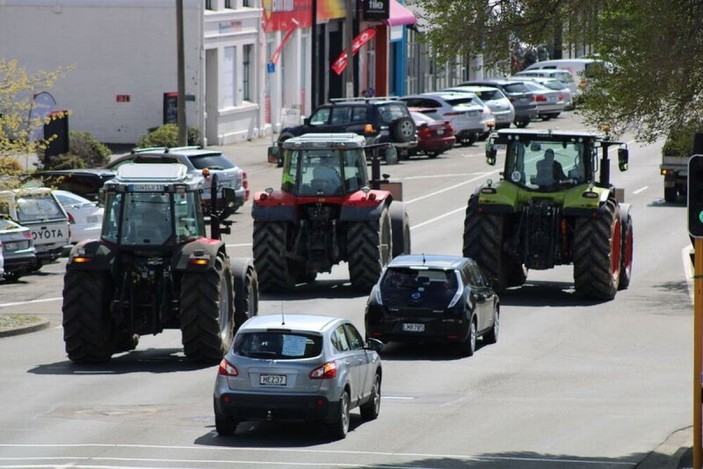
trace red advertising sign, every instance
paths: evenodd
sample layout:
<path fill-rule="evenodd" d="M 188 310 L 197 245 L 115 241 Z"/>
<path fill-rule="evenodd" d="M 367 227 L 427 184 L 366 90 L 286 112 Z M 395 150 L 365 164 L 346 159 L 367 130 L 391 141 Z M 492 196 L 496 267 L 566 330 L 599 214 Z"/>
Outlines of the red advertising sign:
<path fill-rule="evenodd" d="M 275 64 L 277 63 L 280 57 L 281 51 L 282 53 L 283 48 L 293 34 L 298 25 L 297 21 L 293 18 L 291 26 L 274 52 L 271 58 L 270 63 Z"/>
<path fill-rule="evenodd" d="M 310 28 L 312 24 L 312 0 L 263 0 L 262 4 L 263 8 L 263 24 L 265 32 L 288 31 L 295 22 L 297 22 L 297 27 L 304 28 Z"/>
<path fill-rule="evenodd" d="M 373 28 L 368 28 L 355 37 L 352 44 L 352 55 L 356 55 L 360 48 L 371 40 L 376 34 L 376 30 Z M 333 63 L 330 67 L 340 76 L 348 64 L 347 52 L 345 49 Z"/>

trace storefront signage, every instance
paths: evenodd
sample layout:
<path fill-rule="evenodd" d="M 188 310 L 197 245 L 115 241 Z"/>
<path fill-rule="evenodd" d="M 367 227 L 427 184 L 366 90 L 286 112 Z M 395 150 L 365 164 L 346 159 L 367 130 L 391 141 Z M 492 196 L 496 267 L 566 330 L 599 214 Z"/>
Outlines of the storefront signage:
<path fill-rule="evenodd" d="M 391 0 L 363 0 L 363 15 L 366 20 L 388 20 L 390 13 L 390 4 Z"/>

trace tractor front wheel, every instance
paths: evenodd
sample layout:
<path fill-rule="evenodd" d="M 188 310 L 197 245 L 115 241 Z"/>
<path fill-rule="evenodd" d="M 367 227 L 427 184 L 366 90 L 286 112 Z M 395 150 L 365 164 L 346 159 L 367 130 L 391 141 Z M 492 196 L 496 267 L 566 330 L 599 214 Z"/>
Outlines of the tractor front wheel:
<path fill-rule="evenodd" d="M 471 198 L 466 211 L 464 226 L 462 256 L 474 259 L 481 267 L 485 273 L 495 281 L 498 292 L 505 290 L 509 285 L 509 271 L 504 260 L 508 255 L 502 251 L 504 223 L 503 216 L 495 214 L 478 214 L 472 206 Z"/>
<path fill-rule="evenodd" d="M 180 299 L 182 340 L 185 354 L 189 359 L 211 363 L 218 363 L 231 344 L 235 327 L 232 276 L 226 257 L 218 256 L 215 261 L 215 267 L 203 272 L 185 272 L 182 279 Z"/>
<path fill-rule="evenodd" d="M 390 206 L 390 213 L 392 232 L 392 257 L 396 257 L 405 254 L 410 254 L 411 250 L 410 229 L 409 217 L 403 203 L 398 201 L 393 201 Z"/>

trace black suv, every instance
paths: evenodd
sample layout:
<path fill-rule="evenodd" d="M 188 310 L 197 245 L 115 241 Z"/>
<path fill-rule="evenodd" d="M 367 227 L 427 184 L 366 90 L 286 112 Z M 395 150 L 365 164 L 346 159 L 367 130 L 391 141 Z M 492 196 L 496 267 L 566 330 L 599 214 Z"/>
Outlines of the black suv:
<path fill-rule="evenodd" d="M 477 339 L 482 338 L 484 343 L 496 343 L 499 330 L 499 298 L 478 265 L 473 259 L 455 256 L 439 255 L 398 255 L 389 264 L 370 293 L 365 312 L 365 328 L 367 337 L 378 339 L 385 342 L 396 341 L 417 343 L 434 341 L 454 344 L 462 355 L 471 356 L 475 352 Z"/>
<path fill-rule="evenodd" d="M 417 147 L 418 141 L 415 123 L 404 102 L 390 98 L 352 98 L 334 100 L 317 108 L 309 117 L 305 118 L 303 125 L 282 129 L 278 142 L 284 141 L 290 138 L 308 133 L 340 133 L 353 132 L 366 137 L 368 144 L 388 143 L 392 144 L 384 154 L 386 164 L 396 164 L 399 155 L 403 158 L 409 157 L 409 150 Z"/>
<path fill-rule="evenodd" d="M 509 99 L 513 105 L 515 110 L 515 117 L 514 122 L 517 127 L 522 128 L 527 127 L 532 120 L 538 117 L 537 105 L 532 92 L 528 89 L 524 82 L 512 80 L 494 79 L 496 80 L 476 80 L 462 83 L 460 86 L 487 86 L 500 89 Z"/>
<path fill-rule="evenodd" d="M 109 169 L 84 169 L 47 170 L 37 171 L 29 175 L 30 179 L 39 180 L 42 186 L 69 191 L 97 203 L 100 190 L 105 182 L 111 179 L 115 176 L 115 172 Z"/>

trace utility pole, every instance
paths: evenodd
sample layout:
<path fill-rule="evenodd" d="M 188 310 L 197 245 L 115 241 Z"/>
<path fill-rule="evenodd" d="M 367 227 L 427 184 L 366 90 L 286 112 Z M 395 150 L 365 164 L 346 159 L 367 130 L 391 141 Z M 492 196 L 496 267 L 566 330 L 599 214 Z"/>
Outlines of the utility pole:
<path fill-rule="evenodd" d="M 349 98 L 353 97 L 354 91 L 354 77 L 353 54 L 353 21 L 354 13 L 352 0 L 346 0 L 345 5 L 345 10 L 346 14 L 345 23 L 344 34 L 347 58 L 347 65 L 344 71 L 345 97 Z"/>
<path fill-rule="evenodd" d="M 177 87 L 177 115 L 178 137 L 178 145 L 183 146 L 187 145 L 186 122 L 185 104 L 186 106 L 185 93 L 184 35 L 183 16 L 183 0 L 176 0 L 177 20 L 177 78 L 178 82 Z"/>

